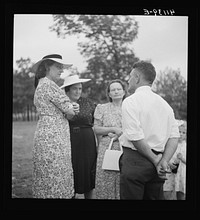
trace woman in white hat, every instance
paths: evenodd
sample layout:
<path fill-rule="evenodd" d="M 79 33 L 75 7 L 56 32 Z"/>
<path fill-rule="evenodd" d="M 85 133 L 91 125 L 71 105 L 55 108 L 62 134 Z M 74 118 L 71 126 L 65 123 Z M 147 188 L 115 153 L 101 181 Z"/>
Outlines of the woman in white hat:
<path fill-rule="evenodd" d="M 81 79 L 76 75 L 72 75 L 64 78 L 64 84 L 61 86 L 65 91 L 67 95 L 71 101 L 79 104 L 80 108 L 80 112 L 76 115 L 69 121 L 70 129 L 71 144 L 72 156 L 72 163 L 74 174 L 74 185 L 75 193 L 80 194 L 84 194 L 85 199 L 90 199 L 94 198 L 93 190 L 95 187 L 96 163 L 97 154 L 96 143 L 95 135 L 93 129 L 93 123 L 94 119 L 93 116 L 95 108 L 95 104 L 89 98 L 85 98 L 81 96 L 82 92 L 82 83 L 89 81 L 91 79 Z"/>
<path fill-rule="evenodd" d="M 69 126 L 68 120 L 64 117 L 64 113 L 71 117 L 78 113 L 78 109 L 74 108 L 69 99 L 60 87 L 56 84 L 59 79 L 60 81 L 60 76 L 63 71 L 63 68 L 68 68 L 72 65 L 64 64 L 61 56 L 56 54 L 43 57 L 40 61 L 33 65 L 32 70 L 35 74 L 35 84 L 36 88 L 34 96 L 34 104 L 36 107 L 39 117 L 34 137 L 33 158 L 33 198 L 72 198 L 74 194 L 73 172 L 71 160 L 71 150 Z"/>

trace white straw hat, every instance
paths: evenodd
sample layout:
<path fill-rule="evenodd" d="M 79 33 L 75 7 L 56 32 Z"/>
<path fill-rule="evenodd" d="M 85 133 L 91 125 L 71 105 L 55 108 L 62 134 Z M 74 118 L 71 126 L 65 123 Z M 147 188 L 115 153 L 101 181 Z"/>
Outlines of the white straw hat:
<path fill-rule="evenodd" d="M 64 69 L 71 67 L 73 64 L 65 64 L 67 63 L 63 60 L 61 55 L 57 54 L 52 54 L 50 55 L 44 56 L 43 58 L 33 65 L 31 71 L 34 73 L 36 73 L 37 70 L 42 61 L 47 60 L 52 60 L 58 63 L 62 64 Z"/>
<path fill-rule="evenodd" d="M 64 78 L 64 84 L 59 88 L 65 88 L 63 87 L 69 86 L 74 84 L 86 82 L 92 80 L 90 79 L 80 79 L 78 75 L 70 75 L 72 76 L 68 76 Z"/>

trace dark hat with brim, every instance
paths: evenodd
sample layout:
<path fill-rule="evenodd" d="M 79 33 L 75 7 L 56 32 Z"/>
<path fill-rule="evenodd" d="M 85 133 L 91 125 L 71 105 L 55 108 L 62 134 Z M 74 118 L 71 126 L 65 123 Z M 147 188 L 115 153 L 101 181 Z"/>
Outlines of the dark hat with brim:
<path fill-rule="evenodd" d="M 40 60 L 32 66 L 31 71 L 31 72 L 36 73 L 36 72 L 38 68 L 42 61 L 43 62 L 45 60 L 52 60 L 63 65 L 63 69 L 66 69 L 72 66 L 74 64 L 65 64 L 67 63 L 63 60 L 61 55 L 55 54 L 51 54 L 53 55 L 49 55 L 45 56 Z"/>

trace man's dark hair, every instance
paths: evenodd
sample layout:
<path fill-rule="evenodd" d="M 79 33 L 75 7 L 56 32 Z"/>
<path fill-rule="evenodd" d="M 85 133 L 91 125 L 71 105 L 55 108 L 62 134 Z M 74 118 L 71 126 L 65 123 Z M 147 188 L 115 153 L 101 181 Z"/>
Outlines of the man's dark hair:
<path fill-rule="evenodd" d="M 133 69 L 137 69 L 139 71 L 143 74 L 145 80 L 149 82 L 151 85 L 155 79 L 156 75 L 156 72 L 155 68 L 150 62 L 146 61 L 139 61 L 135 63 L 134 62 Z"/>

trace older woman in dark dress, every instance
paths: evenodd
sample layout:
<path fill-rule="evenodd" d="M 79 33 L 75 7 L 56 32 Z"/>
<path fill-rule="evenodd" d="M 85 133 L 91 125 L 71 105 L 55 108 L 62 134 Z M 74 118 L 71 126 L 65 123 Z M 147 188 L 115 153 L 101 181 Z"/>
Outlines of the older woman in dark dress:
<path fill-rule="evenodd" d="M 93 195 L 93 190 L 95 187 L 96 162 L 97 155 L 96 140 L 95 135 L 93 129 L 93 123 L 94 119 L 93 116 L 95 108 L 95 105 L 90 99 L 81 97 L 82 91 L 82 83 L 91 80 L 89 79 L 81 79 L 76 75 L 65 77 L 63 86 L 61 86 L 65 91 L 70 100 L 79 104 L 80 110 L 79 114 L 74 116 L 69 122 L 70 128 L 71 147 L 72 155 L 72 165 L 74 173 L 74 185 L 75 193 L 84 194 L 85 199 L 90 199 L 94 198 Z"/>

